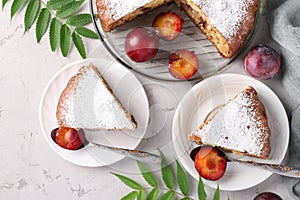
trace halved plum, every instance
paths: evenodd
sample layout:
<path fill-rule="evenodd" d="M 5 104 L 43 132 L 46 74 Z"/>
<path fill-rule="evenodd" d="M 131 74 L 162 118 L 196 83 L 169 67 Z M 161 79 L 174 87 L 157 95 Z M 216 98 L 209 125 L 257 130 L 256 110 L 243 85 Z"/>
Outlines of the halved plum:
<path fill-rule="evenodd" d="M 194 162 L 196 170 L 197 170 L 201 177 L 202 177 L 208 180 L 214 180 L 212 181 L 218 180 L 223 176 L 226 170 L 227 165 L 227 161 L 220 150 L 214 147 L 208 146 L 201 146 L 201 147 L 196 155 Z"/>
<path fill-rule="evenodd" d="M 84 133 L 81 129 L 79 130 L 74 129 L 74 128 L 65 127 L 61 127 L 57 129 L 56 130 L 55 137 L 53 138 L 58 145 L 63 148 L 70 150 L 76 150 L 84 146 L 85 138 Z"/>
<path fill-rule="evenodd" d="M 171 54 L 169 61 L 169 71 L 171 75 L 175 78 L 182 80 L 186 80 L 192 77 L 197 71 L 199 67 L 199 62 L 197 57 L 195 53 L 194 52 L 183 49 L 179 49 L 181 50 L 178 50 L 174 53 Z"/>
<path fill-rule="evenodd" d="M 176 39 L 182 30 L 183 20 L 177 13 L 173 12 L 164 12 L 166 13 L 161 13 L 155 17 L 154 21 L 153 21 L 152 25 L 157 32 L 158 32 L 158 36 L 163 39 L 169 41 Z"/>

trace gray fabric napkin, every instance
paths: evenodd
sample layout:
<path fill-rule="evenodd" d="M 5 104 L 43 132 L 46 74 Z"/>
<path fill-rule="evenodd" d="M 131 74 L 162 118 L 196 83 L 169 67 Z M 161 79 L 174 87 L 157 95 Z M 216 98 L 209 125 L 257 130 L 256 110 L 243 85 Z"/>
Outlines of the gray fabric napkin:
<path fill-rule="evenodd" d="M 289 115 L 291 116 L 291 134 L 289 147 L 287 164 L 295 167 L 300 168 L 300 97 L 300 0 L 267 0 L 267 6 L 268 20 L 270 27 L 272 37 L 280 46 L 282 58 L 282 69 L 283 74 L 282 81 L 283 85 L 295 104 L 294 109 Z M 286 184 L 291 195 L 296 199 L 300 199 L 300 179 L 286 178 L 285 179 Z"/>

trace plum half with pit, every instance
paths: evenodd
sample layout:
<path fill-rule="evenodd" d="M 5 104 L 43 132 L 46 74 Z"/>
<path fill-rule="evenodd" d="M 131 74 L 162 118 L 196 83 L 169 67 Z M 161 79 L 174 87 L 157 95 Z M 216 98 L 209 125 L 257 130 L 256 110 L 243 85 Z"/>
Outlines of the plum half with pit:
<path fill-rule="evenodd" d="M 261 79 L 265 79 L 264 80 L 273 78 L 279 71 L 281 62 L 280 55 L 272 48 L 266 45 L 264 45 L 260 44 L 260 45 L 255 46 L 249 51 L 244 60 L 244 67 L 246 72 L 251 76 L 255 78 Z"/>

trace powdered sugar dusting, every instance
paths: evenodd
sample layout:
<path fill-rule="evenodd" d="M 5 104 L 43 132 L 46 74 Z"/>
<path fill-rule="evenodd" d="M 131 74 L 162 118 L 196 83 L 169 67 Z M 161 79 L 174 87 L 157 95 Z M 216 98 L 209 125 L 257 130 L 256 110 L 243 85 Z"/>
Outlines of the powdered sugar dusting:
<path fill-rule="evenodd" d="M 75 84 L 74 91 L 67 96 L 62 103 L 64 109 L 62 119 L 64 119 L 64 125 L 75 128 L 98 129 L 124 129 L 122 128 L 130 129 L 134 128 L 131 120 L 127 118 L 127 114 L 121 108 L 116 99 L 108 89 L 105 84 L 104 80 L 94 71 L 92 67 L 88 66 L 89 67 L 82 67 L 77 75 L 77 80 L 72 84 Z"/>
<path fill-rule="evenodd" d="M 208 18 L 214 27 L 215 26 L 218 30 L 227 39 L 229 39 L 238 32 L 241 23 L 247 16 L 248 10 L 251 5 L 253 5 L 253 1 L 249 0 L 193 0 L 194 3 L 199 6 Z"/>
<path fill-rule="evenodd" d="M 246 152 L 253 155 L 261 156 L 263 152 L 262 151 L 265 141 L 267 137 L 263 134 L 269 134 L 268 127 L 263 126 L 262 118 L 259 117 L 256 102 L 252 102 L 252 93 L 248 94 L 243 92 L 230 102 L 223 108 L 220 111 L 210 122 L 201 129 L 197 130 L 194 134 L 200 137 L 204 144 L 210 144 L 223 147 L 230 149 L 236 150 L 242 152 Z"/>
<path fill-rule="evenodd" d="M 113 19 L 116 20 L 117 20 L 126 15 L 134 11 L 138 8 L 143 6 L 148 3 L 152 1 L 150 0 L 128 0 L 130 1 L 122 0 L 104 0 L 104 3 L 108 6 L 108 10 L 111 14 Z"/>

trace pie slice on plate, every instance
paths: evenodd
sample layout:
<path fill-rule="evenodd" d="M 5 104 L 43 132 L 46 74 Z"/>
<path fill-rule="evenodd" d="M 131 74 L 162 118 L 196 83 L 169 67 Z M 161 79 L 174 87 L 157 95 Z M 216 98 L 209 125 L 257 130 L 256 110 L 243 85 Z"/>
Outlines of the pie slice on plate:
<path fill-rule="evenodd" d="M 121 129 L 132 130 L 137 126 L 130 113 L 124 108 L 100 73 L 94 65 L 90 63 L 90 65 L 81 67 L 76 75 L 71 78 L 67 84 L 61 95 L 57 107 L 56 116 L 59 127 L 65 127 L 79 128 L 93 130 L 123 130 Z"/>
<path fill-rule="evenodd" d="M 219 147 L 224 150 L 239 154 L 258 158 L 267 159 L 270 153 L 270 130 L 268 124 L 268 120 L 264 105 L 258 98 L 257 93 L 253 87 L 249 86 L 232 99 L 227 102 L 218 112 L 201 124 L 197 130 L 191 133 L 188 137 L 191 140 L 199 144 L 205 144 Z"/>

